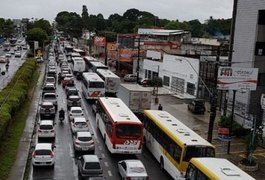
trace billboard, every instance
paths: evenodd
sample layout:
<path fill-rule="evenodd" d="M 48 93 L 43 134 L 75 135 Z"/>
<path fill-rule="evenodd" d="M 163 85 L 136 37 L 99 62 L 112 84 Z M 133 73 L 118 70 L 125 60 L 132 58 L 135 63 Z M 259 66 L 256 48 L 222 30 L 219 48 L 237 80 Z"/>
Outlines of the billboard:
<path fill-rule="evenodd" d="M 94 45 L 98 47 L 105 47 L 106 45 L 106 38 L 104 37 L 100 37 L 96 36 L 95 38 L 94 36 Z"/>
<path fill-rule="evenodd" d="M 256 90 L 258 73 L 258 68 L 250 68 L 230 67 L 219 67 L 218 72 L 217 84 L 217 88 L 220 90 Z"/>

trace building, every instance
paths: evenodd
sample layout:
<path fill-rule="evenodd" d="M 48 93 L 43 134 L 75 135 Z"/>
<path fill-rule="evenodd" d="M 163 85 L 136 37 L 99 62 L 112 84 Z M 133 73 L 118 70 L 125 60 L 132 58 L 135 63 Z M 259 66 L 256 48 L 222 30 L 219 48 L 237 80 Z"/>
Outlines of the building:
<path fill-rule="evenodd" d="M 234 1 L 238 2 L 236 8 L 235 30 L 233 51 L 232 60 L 232 66 L 234 67 L 255 68 L 259 68 L 258 80 L 257 87 L 256 91 L 249 91 L 241 90 L 243 92 L 237 91 L 235 101 L 235 120 L 241 124 L 251 126 L 251 120 L 246 117 L 250 114 L 256 115 L 257 123 L 260 124 L 262 120 L 262 110 L 260 104 L 261 93 L 265 93 L 265 0 L 253 0 L 251 1 Z M 230 91 L 229 96 L 229 104 L 231 105 L 232 98 L 232 94 Z"/>
<path fill-rule="evenodd" d="M 150 79 L 157 76 L 162 78 L 163 82 L 163 86 L 171 90 L 171 92 L 179 96 L 186 98 L 195 98 L 197 95 L 198 85 L 199 59 L 185 57 L 181 56 L 171 55 L 157 51 L 148 50 L 146 54 L 146 59 L 144 59 L 143 64 L 142 70 L 140 73 L 142 77 Z"/>

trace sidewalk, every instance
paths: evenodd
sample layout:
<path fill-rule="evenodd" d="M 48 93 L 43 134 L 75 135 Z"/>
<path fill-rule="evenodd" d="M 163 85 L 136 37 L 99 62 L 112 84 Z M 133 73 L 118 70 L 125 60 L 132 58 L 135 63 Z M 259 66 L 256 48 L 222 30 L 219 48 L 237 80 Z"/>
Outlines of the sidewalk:
<path fill-rule="evenodd" d="M 19 145 L 17 152 L 16 160 L 13 166 L 8 179 L 11 180 L 16 180 L 20 179 L 23 180 L 29 153 L 31 143 L 32 139 L 32 136 L 34 129 L 36 118 L 36 114 L 40 98 L 38 89 L 41 89 L 41 85 L 42 86 L 45 73 L 45 64 L 43 63 L 40 68 L 40 76 L 38 82 L 33 91 L 33 95 L 29 98 L 33 100 L 32 101 L 28 117 L 26 121 L 25 128 L 22 136 L 21 137 Z"/>

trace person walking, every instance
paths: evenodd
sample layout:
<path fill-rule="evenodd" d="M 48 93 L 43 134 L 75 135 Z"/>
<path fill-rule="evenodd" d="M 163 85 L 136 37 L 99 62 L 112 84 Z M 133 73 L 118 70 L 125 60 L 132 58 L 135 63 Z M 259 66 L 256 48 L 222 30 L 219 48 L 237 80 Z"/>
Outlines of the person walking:
<path fill-rule="evenodd" d="M 163 106 L 160 104 L 159 103 L 158 110 L 162 110 L 161 111 L 163 110 Z"/>

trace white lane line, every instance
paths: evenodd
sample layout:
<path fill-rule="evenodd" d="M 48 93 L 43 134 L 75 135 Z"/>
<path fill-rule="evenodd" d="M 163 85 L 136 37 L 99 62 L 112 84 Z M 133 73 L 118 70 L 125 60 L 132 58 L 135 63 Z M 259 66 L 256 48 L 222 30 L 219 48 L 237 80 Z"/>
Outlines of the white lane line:
<path fill-rule="evenodd" d="M 111 178 L 112 174 L 110 170 L 109 171 L 108 169 L 108 174 Z"/>
<path fill-rule="evenodd" d="M 109 167 L 108 162 L 104 162 L 105 166 L 108 167 L 108 165 Z"/>
<path fill-rule="evenodd" d="M 74 157 L 74 153 L 72 148 L 72 144 L 70 142 L 69 145 L 70 157 Z"/>
<path fill-rule="evenodd" d="M 105 156 L 103 152 L 101 155 L 102 158 L 105 158 Z"/>

